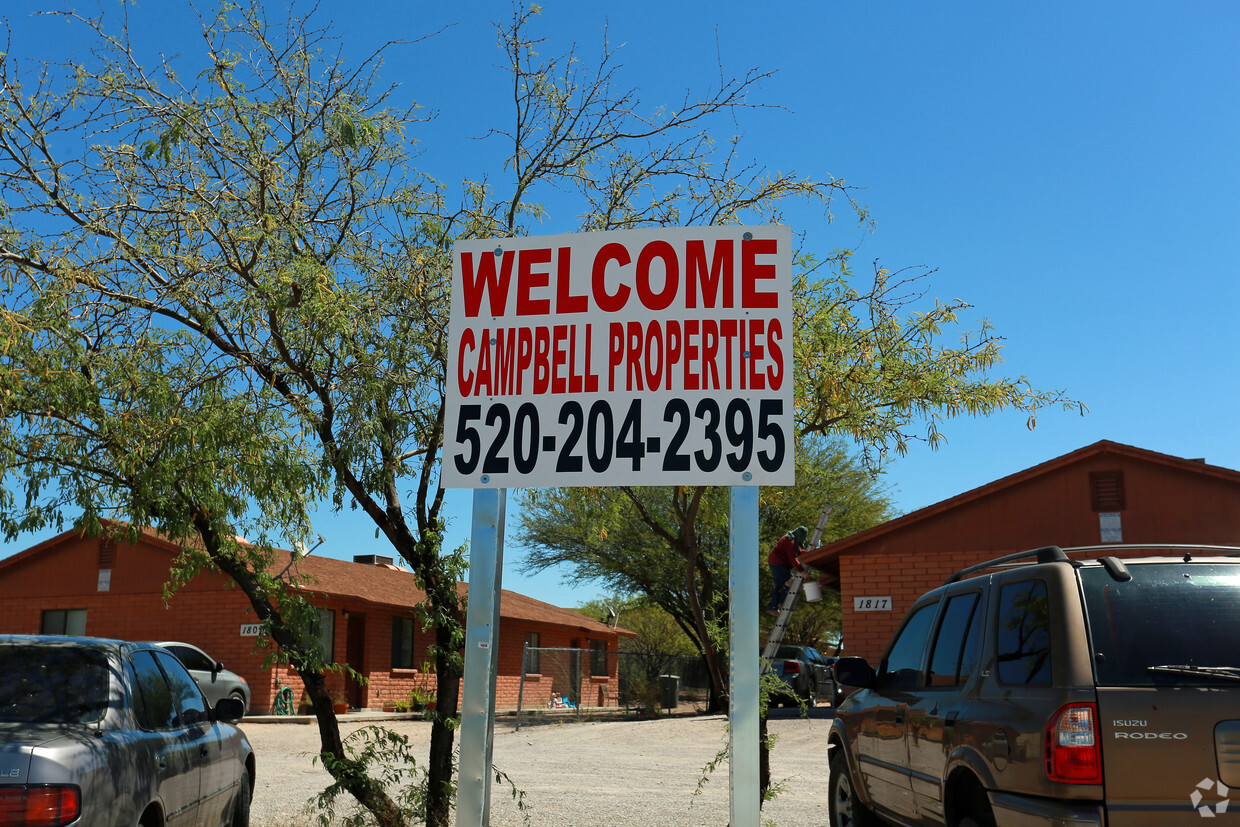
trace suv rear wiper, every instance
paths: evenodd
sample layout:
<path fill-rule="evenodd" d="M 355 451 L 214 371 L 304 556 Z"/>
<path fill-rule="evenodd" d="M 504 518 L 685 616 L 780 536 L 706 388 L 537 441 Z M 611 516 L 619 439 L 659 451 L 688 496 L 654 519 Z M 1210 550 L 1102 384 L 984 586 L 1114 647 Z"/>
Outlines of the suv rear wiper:
<path fill-rule="evenodd" d="M 1171 665 L 1157 665 L 1147 667 L 1148 671 L 1157 672 L 1165 672 L 1192 675 L 1200 675 L 1240 681 L 1240 667 L 1226 666 L 1207 667 L 1184 664 L 1173 664 Z"/>

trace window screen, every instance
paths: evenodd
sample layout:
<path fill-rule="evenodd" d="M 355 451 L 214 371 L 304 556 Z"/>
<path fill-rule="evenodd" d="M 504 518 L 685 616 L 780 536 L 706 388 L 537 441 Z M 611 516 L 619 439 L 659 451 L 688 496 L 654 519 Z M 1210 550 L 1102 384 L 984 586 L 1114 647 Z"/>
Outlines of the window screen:
<path fill-rule="evenodd" d="M 411 669 L 414 665 L 414 618 L 393 617 L 391 668 L 396 669 Z"/>
<path fill-rule="evenodd" d="M 74 610 L 47 610 L 42 613 L 42 621 L 41 628 L 42 634 L 76 636 L 84 636 L 86 632 L 87 609 L 76 609 Z"/>
<path fill-rule="evenodd" d="M 316 637 L 323 655 L 323 664 L 334 664 L 334 610 L 319 609 L 311 622 L 310 634 Z"/>
<path fill-rule="evenodd" d="M 526 673 L 537 674 L 541 673 L 540 664 L 540 653 L 538 649 L 540 646 L 540 634 L 536 632 L 527 632 L 525 638 L 525 643 L 526 647 L 524 668 Z"/>
<path fill-rule="evenodd" d="M 590 674 L 595 677 L 608 676 L 607 662 L 606 641 L 598 640 L 590 640 Z"/>

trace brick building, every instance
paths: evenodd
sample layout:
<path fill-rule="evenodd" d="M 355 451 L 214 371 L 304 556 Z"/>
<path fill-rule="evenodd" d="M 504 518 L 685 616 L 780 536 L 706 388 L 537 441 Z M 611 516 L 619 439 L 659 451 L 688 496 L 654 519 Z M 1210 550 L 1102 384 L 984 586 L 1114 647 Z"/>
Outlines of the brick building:
<path fill-rule="evenodd" d="M 821 573 L 820 583 L 841 591 L 843 650 L 876 664 L 912 601 L 962 568 L 1007 554 L 1048 545 L 1083 546 L 1113 543 L 1240 544 L 1240 472 L 1107 441 L 1099 442 L 804 554 L 800 559 Z"/>
<path fill-rule="evenodd" d="M 178 547 L 149 532 L 134 545 L 68 531 L 0 561 L 0 634 L 53 632 L 138 640 L 180 640 L 197 645 L 250 682 L 253 711 L 271 711 L 280 686 L 291 686 L 297 699 L 303 686 L 294 671 L 284 665 L 262 666 L 266 653 L 257 649 L 256 619 L 246 597 L 222 574 L 202 574 L 177 590 L 165 606 L 163 591 Z M 413 608 L 425 598 L 412 574 L 375 555 L 350 562 L 312 555 L 292 563 L 298 572 L 311 578 L 312 601 L 319 607 L 321 638 L 336 662 L 346 662 L 369 679 L 364 685 L 332 674 L 328 682 L 344 693 L 353 707 L 378 708 L 407 696 L 412 688 L 433 686 L 435 678 L 424 669 L 434 631 L 423 631 Z M 587 650 L 564 674 L 525 674 L 524 704 L 546 704 L 553 692 L 580 699 L 586 705 L 617 703 L 617 638 L 633 634 L 583 615 L 506 590 L 502 592 L 496 701 L 498 706 L 516 706 L 525 645 Z M 290 563 L 290 552 L 278 552 L 275 573 Z M 457 586 L 466 595 L 467 584 Z"/>

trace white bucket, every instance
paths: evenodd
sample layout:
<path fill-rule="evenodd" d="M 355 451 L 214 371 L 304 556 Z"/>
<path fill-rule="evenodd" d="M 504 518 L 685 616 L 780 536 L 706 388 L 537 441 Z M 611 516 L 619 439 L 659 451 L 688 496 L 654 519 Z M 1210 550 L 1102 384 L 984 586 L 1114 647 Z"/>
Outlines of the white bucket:
<path fill-rule="evenodd" d="M 807 602 L 818 602 L 822 600 L 821 588 L 818 583 L 806 580 L 803 584 L 804 595 Z"/>

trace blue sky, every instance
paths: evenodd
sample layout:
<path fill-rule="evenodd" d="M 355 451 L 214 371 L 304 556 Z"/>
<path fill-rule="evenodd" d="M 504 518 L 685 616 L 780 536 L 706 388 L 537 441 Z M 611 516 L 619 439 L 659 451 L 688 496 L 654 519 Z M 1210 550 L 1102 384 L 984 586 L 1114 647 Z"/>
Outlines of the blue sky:
<path fill-rule="evenodd" d="M 599 53 L 605 23 L 622 65 L 621 82 L 639 88 L 646 107 L 676 106 L 686 91 L 718 87 L 720 68 L 731 77 L 754 67 L 775 71 L 754 102 L 772 105 L 717 124 L 717 136 L 743 135 L 744 152 L 775 170 L 847 180 L 872 212 L 877 229 L 865 234 L 842 214 L 828 227 L 819 209 L 791 210 L 786 219 L 814 247 L 856 246 L 855 270 L 863 276 L 876 260 L 889 269 L 924 265 L 937 270 L 927 284 L 930 296 L 965 299 L 976 307 L 968 328 L 985 316 L 1007 340 L 1000 373 L 1026 376 L 1039 388 L 1061 388 L 1090 407 L 1086 416 L 1048 409 L 1030 432 L 1021 414 L 946 423 L 947 445 L 935 452 L 920 444 L 888 465 L 887 478 L 901 513 L 919 508 L 1102 439 L 1240 469 L 1240 440 L 1237 436 L 1240 286 L 1240 75 L 1234 48 L 1240 40 L 1240 6 L 1232 2 L 854 3 L 586 3 L 551 0 L 536 25 L 548 55 L 576 45 L 586 62 Z M 510 116 L 492 21 L 511 16 L 508 2 L 410 3 L 322 1 L 319 16 L 336 22 L 345 54 L 359 59 L 384 40 L 432 38 L 392 49 L 382 75 L 437 116 L 416 130 L 425 169 L 450 184 L 485 172 L 502 179 L 502 146 L 474 139 Z M 192 51 L 199 41 L 173 1 L 149 2 L 130 10 L 134 31 L 168 51 Z M 16 52 L 54 54 L 66 47 L 65 29 L 23 14 L 50 4 L 6 2 Z M 553 602 L 570 606 L 596 596 L 594 587 L 566 588 L 554 572 L 524 578 L 515 570 L 522 551 L 509 542 L 504 586 Z M 324 515 L 317 529 L 328 538 L 318 553 L 387 553 L 363 522 Z M 450 545 L 469 536 L 469 492 L 451 492 Z M 573 204 L 557 204 L 538 232 L 558 233 L 574 227 Z M 42 538 L 33 537 L 0 548 L 5 556 Z M 518 515 L 509 496 L 510 533 Z"/>

